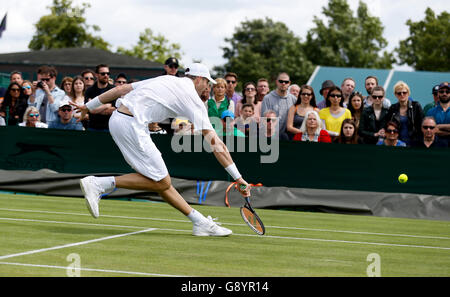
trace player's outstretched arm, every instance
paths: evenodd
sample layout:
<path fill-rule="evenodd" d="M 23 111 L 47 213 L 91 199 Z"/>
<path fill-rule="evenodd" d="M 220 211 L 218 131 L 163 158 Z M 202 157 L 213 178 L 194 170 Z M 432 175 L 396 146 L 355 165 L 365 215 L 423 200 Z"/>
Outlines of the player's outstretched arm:
<path fill-rule="evenodd" d="M 132 88 L 131 84 L 126 84 L 119 86 L 115 87 L 100 95 L 94 98 L 84 105 L 80 105 L 70 102 L 71 105 L 75 106 L 76 110 L 81 111 L 81 115 L 78 121 L 80 121 L 84 119 L 88 113 L 90 111 L 94 110 L 98 108 L 102 105 L 110 102 L 125 95 L 134 89 Z"/>
<path fill-rule="evenodd" d="M 238 188 L 241 193 L 244 197 L 250 196 L 250 185 L 243 179 L 236 166 L 226 146 L 220 138 L 219 138 L 214 130 L 202 130 L 203 135 L 210 145 L 213 153 L 218 161 L 238 184 Z M 241 185 L 246 186 L 241 188 Z"/>

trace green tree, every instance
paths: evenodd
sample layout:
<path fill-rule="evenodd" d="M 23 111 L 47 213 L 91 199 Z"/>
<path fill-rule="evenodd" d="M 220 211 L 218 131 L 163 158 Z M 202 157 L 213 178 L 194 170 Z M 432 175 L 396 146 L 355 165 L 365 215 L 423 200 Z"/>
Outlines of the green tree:
<path fill-rule="evenodd" d="M 100 37 L 94 36 L 88 31 L 92 28 L 95 31 L 100 31 L 99 27 L 95 25 L 91 26 L 86 24 L 86 20 L 84 16 L 86 9 L 90 7 L 90 4 L 82 3 L 81 7 L 77 6 L 73 6 L 73 0 L 53 0 L 53 5 L 48 7 L 51 11 L 50 15 L 42 16 L 36 24 L 36 32 L 33 37 L 28 46 L 31 50 L 43 50 L 55 48 L 92 47 L 108 50 L 109 44 Z"/>
<path fill-rule="evenodd" d="M 450 59 L 450 14 L 445 11 L 436 16 L 432 9 L 427 8 L 425 12 L 425 17 L 422 21 L 414 22 L 409 19 L 406 23 L 409 27 L 409 32 L 410 36 L 404 40 L 400 41 L 399 45 L 396 49 L 400 63 L 409 65 L 415 68 L 415 70 L 438 71 L 449 71 L 450 67 L 449 63 Z"/>
<path fill-rule="evenodd" d="M 260 78 L 264 77 L 272 81 L 275 79 L 279 72 L 287 72 L 290 76 L 292 82 L 299 83 L 305 83 L 309 77 L 313 70 L 313 66 L 308 60 L 303 52 L 300 39 L 291 32 L 284 23 L 276 22 L 266 17 L 265 19 L 247 20 L 241 23 L 240 27 L 237 27 L 232 37 L 224 39 L 230 46 L 222 48 L 224 52 L 223 56 L 227 61 L 223 68 L 215 67 L 215 71 L 219 74 L 228 71 L 235 72 L 238 76 L 241 84 L 250 81 L 256 82 Z"/>
<path fill-rule="evenodd" d="M 381 54 L 381 50 L 387 46 L 387 42 L 383 35 L 384 28 L 379 18 L 370 15 L 367 6 L 364 2 L 360 1 L 355 17 L 346 0 L 330 0 L 327 7 L 323 7 L 322 12 L 327 19 L 326 23 L 315 15 L 314 20 L 315 27 L 308 31 L 304 49 L 308 57 L 314 64 L 319 65 L 343 67 L 376 68 L 391 68 L 395 60 L 392 53 L 385 51 Z"/>
<path fill-rule="evenodd" d="M 182 54 L 180 51 L 180 45 L 176 43 L 170 43 L 163 35 L 159 34 L 155 36 L 150 28 L 146 28 L 139 36 L 139 40 L 137 44 L 128 50 L 122 47 L 118 47 L 117 53 L 123 54 L 143 59 L 157 62 L 164 63 L 166 59 L 170 57 L 174 57 L 180 59 Z"/>

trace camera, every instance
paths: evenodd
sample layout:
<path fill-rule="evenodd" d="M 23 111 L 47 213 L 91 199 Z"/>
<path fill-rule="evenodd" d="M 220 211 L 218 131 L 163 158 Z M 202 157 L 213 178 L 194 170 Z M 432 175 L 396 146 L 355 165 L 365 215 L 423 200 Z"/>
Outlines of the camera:
<path fill-rule="evenodd" d="M 37 88 L 41 88 L 42 90 L 43 86 L 42 81 L 38 81 L 36 86 Z"/>

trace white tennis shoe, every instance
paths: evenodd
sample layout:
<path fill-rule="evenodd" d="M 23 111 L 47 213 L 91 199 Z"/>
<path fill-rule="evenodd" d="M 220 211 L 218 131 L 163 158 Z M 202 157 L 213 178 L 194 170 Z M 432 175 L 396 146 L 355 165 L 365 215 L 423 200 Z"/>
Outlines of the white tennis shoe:
<path fill-rule="evenodd" d="M 228 236 L 232 234 L 231 230 L 220 226 L 219 227 L 220 223 L 216 223 L 211 217 L 212 216 L 208 216 L 206 220 L 202 222 L 193 224 L 193 233 L 191 233 L 195 236 Z"/>
<path fill-rule="evenodd" d="M 79 180 L 81 189 L 84 194 L 87 207 L 89 211 L 94 218 L 99 218 L 99 206 L 100 196 L 104 191 L 98 184 L 95 180 L 96 178 L 93 176 L 89 176 Z"/>

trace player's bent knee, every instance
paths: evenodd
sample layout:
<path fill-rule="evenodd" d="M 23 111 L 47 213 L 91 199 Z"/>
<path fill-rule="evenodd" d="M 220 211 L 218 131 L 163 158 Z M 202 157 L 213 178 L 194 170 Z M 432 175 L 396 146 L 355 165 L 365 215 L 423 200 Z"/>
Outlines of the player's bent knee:
<path fill-rule="evenodd" d="M 168 190 L 171 186 L 171 180 L 169 175 L 166 176 L 166 177 L 156 183 L 157 185 L 156 191 L 158 192 L 162 192 Z"/>

